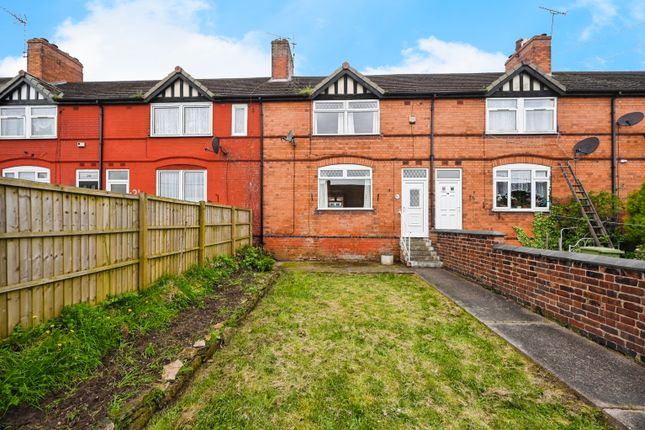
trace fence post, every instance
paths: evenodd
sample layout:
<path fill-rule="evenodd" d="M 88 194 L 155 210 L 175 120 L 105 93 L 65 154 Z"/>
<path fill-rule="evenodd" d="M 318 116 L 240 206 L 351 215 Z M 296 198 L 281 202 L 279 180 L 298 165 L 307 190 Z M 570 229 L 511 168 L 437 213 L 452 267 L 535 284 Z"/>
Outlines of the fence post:
<path fill-rule="evenodd" d="M 235 207 L 231 207 L 231 256 L 235 256 L 236 246 L 236 234 L 237 236 L 236 227 L 236 220 L 237 216 Z"/>
<path fill-rule="evenodd" d="M 205 262 L 205 248 L 206 220 L 205 222 L 206 214 L 206 205 L 204 201 L 200 201 L 199 212 L 199 233 L 198 244 L 199 248 L 198 255 L 198 263 L 202 266 Z"/>
<path fill-rule="evenodd" d="M 143 290 L 147 286 L 148 278 L 148 205 L 147 194 L 143 192 L 139 194 L 139 275 L 139 290 Z"/>

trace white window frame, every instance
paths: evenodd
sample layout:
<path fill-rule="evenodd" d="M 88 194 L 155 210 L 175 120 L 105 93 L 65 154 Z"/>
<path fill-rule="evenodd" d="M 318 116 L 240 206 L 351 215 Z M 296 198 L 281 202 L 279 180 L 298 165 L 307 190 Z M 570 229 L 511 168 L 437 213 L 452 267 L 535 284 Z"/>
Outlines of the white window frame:
<path fill-rule="evenodd" d="M 97 189 L 100 189 L 100 174 L 98 169 L 77 169 L 76 172 L 76 187 L 80 187 L 79 184 L 81 180 L 80 179 L 80 174 L 86 172 L 94 172 L 96 173 L 98 178 L 97 181 Z"/>
<path fill-rule="evenodd" d="M 152 103 L 150 106 L 150 137 L 187 137 L 212 136 L 213 116 L 212 106 L 213 104 L 209 102 L 180 102 L 176 103 Z M 190 107 L 208 107 L 209 112 L 208 117 L 209 118 L 208 131 L 204 133 L 190 134 L 184 132 L 184 109 Z M 159 134 L 155 133 L 155 110 L 158 108 L 170 108 L 173 107 L 179 107 L 179 133 L 165 134 Z"/>
<path fill-rule="evenodd" d="M 107 169 L 106 172 L 105 191 L 112 191 L 110 186 L 117 184 L 126 184 L 126 190 L 125 194 L 130 192 L 130 169 Z M 120 172 L 122 171 L 127 172 L 128 176 L 126 180 L 111 180 L 109 176 L 109 172 Z"/>
<path fill-rule="evenodd" d="M 30 172 L 35 172 L 35 182 L 46 183 L 51 183 L 51 178 L 50 169 L 38 166 L 16 166 L 12 167 L 3 169 L 2 173 L 2 177 L 7 177 L 6 174 L 10 173 L 14 174 L 14 179 L 19 179 L 19 173 Z M 46 179 L 40 180 L 38 178 L 38 173 L 46 173 Z"/>
<path fill-rule="evenodd" d="M 248 104 L 232 104 L 232 112 L 231 119 L 232 117 L 231 134 L 233 136 L 247 136 L 248 132 Z M 244 116 L 244 128 L 242 132 L 236 132 L 235 128 L 236 122 L 236 110 L 242 108 L 244 112 L 243 114 Z"/>
<path fill-rule="evenodd" d="M 318 179 L 317 183 L 318 193 L 318 210 L 331 211 L 366 211 L 373 210 L 373 197 L 374 193 L 373 186 L 373 171 L 371 167 L 353 164 L 336 164 L 320 167 L 317 174 Z M 321 184 L 325 182 L 325 190 L 328 194 L 326 183 L 327 180 L 333 180 L 335 179 L 353 179 L 369 181 L 370 195 L 369 207 L 362 207 L 358 208 L 352 207 L 343 207 L 339 208 L 327 207 L 321 207 L 321 200 L 320 196 L 321 188 Z M 329 170 L 342 170 L 343 172 L 342 176 L 330 177 L 321 177 L 321 172 Z M 368 170 L 370 175 L 361 177 L 350 176 L 346 173 L 350 170 Z"/>
<path fill-rule="evenodd" d="M 378 99 L 350 99 L 348 100 L 325 100 L 313 101 L 312 116 L 313 130 L 313 134 L 319 136 L 365 135 L 380 135 L 380 103 Z M 375 131 L 372 133 L 348 133 L 348 112 L 376 112 L 376 122 Z M 342 128 L 338 133 L 320 133 L 317 131 L 316 112 L 333 113 L 343 113 Z M 349 102 L 376 102 L 376 109 L 349 109 Z M 327 103 L 343 103 L 343 108 L 323 110 L 318 111 L 316 106 Z"/>
<path fill-rule="evenodd" d="M 156 195 L 162 197 L 160 194 L 160 172 L 178 173 L 179 181 L 179 200 L 184 200 L 184 174 L 187 172 L 196 173 L 198 172 L 203 174 L 204 178 L 204 188 L 203 192 L 202 201 L 207 201 L 207 170 L 197 169 L 186 169 L 182 170 L 172 169 L 157 169 L 156 174 Z"/>
<path fill-rule="evenodd" d="M 1 111 L 0 112 L 0 118 L 23 118 L 24 122 L 24 128 L 25 132 L 23 135 L 7 136 L 2 136 L 2 123 L 0 120 L 0 139 L 51 139 L 57 137 L 57 118 L 58 110 L 56 105 L 2 105 L 0 108 L 8 108 L 25 109 L 24 117 L 8 116 L 2 116 Z M 54 120 L 53 134 L 49 135 L 32 135 L 32 118 L 50 118 Z M 32 108 L 51 108 L 55 111 L 53 115 L 32 115 Z"/>
<path fill-rule="evenodd" d="M 551 196 L 551 168 L 547 166 L 535 164 L 508 164 L 498 166 L 493 169 L 493 211 L 498 212 L 547 212 L 550 210 Z M 531 171 L 531 208 L 511 208 L 511 170 L 527 170 Z M 536 182 L 547 182 L 547 203 L 546 207 L 536 207 Z M 507 183 L 507 192 L 508 194 L 506 207 L 497 207 L 497 182 L 503 182 Z M 506 179 L 497 177 L 497 171 L 504 170 L 508 171 L 508 175 Z M 546 177 L 536 177 L 535 171 L 546 171 Z"/>
<path fill-rule="evenodd" d="M 557 97 L 527 97 L 523 98 L 486 98 L 486 134 L 557 134 L 558 101 Z M 536 131 L 525 131 L 526 117 L 526 112 L 530 110 L 553 110 L 553 126 L 552 130 Z M 490 127 L 490 111 L 500 111 L 498 110 L 510 111 L 515 110 L 516 116 L 516 130 L 508 131 L 492 130 Z M 554 104 L 553 108 L 525 108 L 524 100 L 553 100 Z M 490 100 L 515 100 L 517 104 L 515 109 L 509 108 L 490 108 Z"/>

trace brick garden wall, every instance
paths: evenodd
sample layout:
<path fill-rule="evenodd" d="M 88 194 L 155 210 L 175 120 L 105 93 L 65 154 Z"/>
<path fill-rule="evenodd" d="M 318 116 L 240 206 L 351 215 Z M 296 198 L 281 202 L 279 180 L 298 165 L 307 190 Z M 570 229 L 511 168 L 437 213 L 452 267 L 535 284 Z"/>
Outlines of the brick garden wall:
<path fill-rule="evenodd" d="M 432 234 L 433 242 L 446 268 L 496 291 L 534 310 L 560 322 L 601 344 L 645 362 L 645 262 L 638 261 L 513 246 L 504 244 L 504 237 L 502 233 L 487 231 L 437 231 Z"/>

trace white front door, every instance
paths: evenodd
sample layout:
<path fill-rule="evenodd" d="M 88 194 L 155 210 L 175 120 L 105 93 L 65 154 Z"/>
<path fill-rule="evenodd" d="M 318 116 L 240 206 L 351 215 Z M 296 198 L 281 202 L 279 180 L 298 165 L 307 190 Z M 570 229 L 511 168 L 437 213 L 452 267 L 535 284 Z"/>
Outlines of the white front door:
<path fill-rule="evenodd" d="M 403 169 L 402 174 L 402 197 L 401 226 L 402 236 L 428 238 L 428 173 L 427 169 Z"/>
<path fill-rule="evenodd" d="M 461 169 L 435 169 L 435 229 L 462 229 L 462 190 Z"/>

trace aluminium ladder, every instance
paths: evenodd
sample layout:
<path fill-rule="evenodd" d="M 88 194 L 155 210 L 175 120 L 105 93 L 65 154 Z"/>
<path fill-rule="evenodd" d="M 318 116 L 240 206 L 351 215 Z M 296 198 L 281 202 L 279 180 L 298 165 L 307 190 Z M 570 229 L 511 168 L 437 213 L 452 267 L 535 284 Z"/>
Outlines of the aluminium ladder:
<path fill-rule="evenodd" d="M 582 214 L 586 221 L 593 240 L 596 246 L 602 247 L 606 245 L 608 248 L 614 248 L 613 244 L 594 206 L 588 194 L 572 168 L 569 161 L 565 163 L 558 163 L 561 169 L 564 177 L 575 199 L 579 204 Z M 606 244 L 603 245 L 602 241 Z"/>

